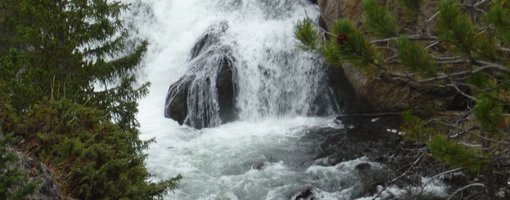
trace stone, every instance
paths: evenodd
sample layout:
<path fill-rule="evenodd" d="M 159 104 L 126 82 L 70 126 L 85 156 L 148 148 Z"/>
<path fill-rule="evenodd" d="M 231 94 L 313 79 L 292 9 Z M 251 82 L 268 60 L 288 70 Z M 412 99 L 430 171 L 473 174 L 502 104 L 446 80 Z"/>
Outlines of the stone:
<path fill-rule="evenodd" d="M 180 79 L 169 87 L 165 105 L 165 117 L 173 119 L 182 125 L 184 124 L 198 129 L 215 126 L 232 121 L 237 119 L 236 98 L 236 70 L 235 66 L 236 60 L 232 55 L 232 51 L 231 47 L 220 43 L 219 39 L 224 32 L 228 29 L 228 25 L 223 22 L 209 28 L 202 37 L 198 39 L 191 51 L 189 61 L 190 67 L 185 75 Z"/>
<path fill-rule="evenodd" d="M 39 183 L 39 188 L 32 194 L 28 197 L 29 199 L 48 200 L 58 200 L 63 199 L 62 194 L 60 190 L 58 182 L 56 180 L 54 175 L 50 169 L 44 163 L 40 162 L 29 156 L 19 151 L 13 150 L 19 159 L 17 163 L 17 167 L 24 173 L 29 174 L 30 181 L 34 181 Z"/>
<path fill-rule="evenodd" d="M 356 171 L 357 170 L 359 171 L 363 171 L 370 170 L 371 169 L 371 165 L 368 163 L 361 163 L 355 166 Z"/>
<path fill-rule="evenodd" d="M 300 191 L 299 192 L 294 198 L 291 199 L 295 200 L 315 200 L 314 194 L 312 188 L 308 188 L 310 187 L 306 188 Z"/>

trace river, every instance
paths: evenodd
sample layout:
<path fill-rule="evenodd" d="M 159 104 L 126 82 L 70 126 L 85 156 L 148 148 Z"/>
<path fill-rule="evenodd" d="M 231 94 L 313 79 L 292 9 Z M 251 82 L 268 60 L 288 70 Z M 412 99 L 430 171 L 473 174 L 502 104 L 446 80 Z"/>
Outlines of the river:
<path fill-rule="evenodd" d="M 325 66 L 317 55 L 301 50 L 293 36 L 293 27 L 296 22 L 306 17 L 316 19 L 319 14 L 318 8 L 306 0 L 145 0 L 142 4 L 129 0 L 123 1 L 136 3 L 131 12 L 131 30 L 138 30 L 135 36 L 149 40 L 150 46 L 142 64 L 145 66 L 141 78 L 152 83 L 149 95 L 140 102 L 138 118 L 141 125 L 141 138 L 147 140 L 155 137 L 156 141 L 146 152 L 148 156 L 146 163 L 154 181 L 176 176 L 180 174 L 184 177 L 178 189 L 167 194 L 164 198 L 182 200 L 208 199 L 226 200 L 291 199 L 312 190 L 315 199 L 353 199 L 359 195 L 356 188 L 362 185 L 355 168 L 358 164 L 368 162 L 366 157 L 329 165 L 327 158 L 319 158 L 321 137 L 313 137 L 313 130 L 326 128 L 337 130 L 340 135 L 344 127 L 333 119 L 339 110 L 337 101 L 327 97 L 330 91 L 325 85 Z M 239 111 L 238 120 L 223 125 L 212 123 L 215 127 L 200 130 L 180 125 L 175 121 L 164 117 L 163 111 L 169 86 L 188 73 L 194 61 L 190 59 L 190 52 L 198 40 L 210 29 L 219 26 L 227 26 L 226 30 L 219 38 L 221 44 L 228 47 L 236 61 L 238 91 L 236 95 L 236 107 Z M 319 97 L 323 99 L 319 109 L 315 100 Z M 375 168 L 382 168 L 376 163 L 370 163 Z M 319 118 L 317 110 L 322 110 Z M 201 71 L 207 75 L 208 71 Z"/>

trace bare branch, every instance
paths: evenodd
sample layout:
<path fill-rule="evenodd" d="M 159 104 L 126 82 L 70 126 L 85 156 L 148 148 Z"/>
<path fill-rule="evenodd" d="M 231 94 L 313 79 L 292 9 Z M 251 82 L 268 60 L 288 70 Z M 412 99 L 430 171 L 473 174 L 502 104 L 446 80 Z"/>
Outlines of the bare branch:
<path fill-rule="evenodd" d="M 468 76 L 466 75 L 471 75 L 487 70 L 494 70 L 510 74 L 510 69 L 502 65 L 497 64 L 488 62 L 486 61 L 478 61 L 476 62 L 486 65 L 474 70 L 469 70 L 448 74 L 443 74 L 435 77 L 419 80 L 418 81 L 419 83 L 423 83 L 441 80 L 457 77 Z"/>
<path fill-rule="evenodd" d="M 478 100 L 473 96 L 467 94 L 463 91 L 455 84 L 451 83 L 453 84 L 448 84 L 446 85 L 452 87 L 457 90 L 457 92 L 464 96 L 465 97 L 466 97 L 474 101 Z"/>
<path fill-rule="evenodd" d="M 482 0 L 480 1 L 475 4 L 474 3 L 474 7 L 478 7 L 484 3 L 487 2 L 486 0 Z"/>
<path fill-rule="evenodd" d="M 468 63 L 469 63 L 469 60 L 461 59 L 458 59 L 454 60 L 439 60 L 435 62 L 438 64 L 446 64 L 444 65 L 453 64 Z"/>
<path fill-rule="evenodd" d="M 449 197 L 447 200 L 449 200 L 453 198 L 456 194 L 465 190 L 471 187 L 484 187 L 486 186 L 482 183 L 473 183 L 468 185 L 467 185 L 461 188 L 456 191 L 451 195 Z"/>
<path fill-rule="evenodd" d="M 431 182 L 437 178 L 438 178 L 447 174 L 459 171 L 463 168 L 457 168 L 455 169 L 454 169 L 446 171 L 440 173 L 435 175 L 429 179 L 426 183 L 421 186 L 421 189 L 419 193 L 417 194 L 420 195 L 421 195 L 425 189 L 427 185 L 431 183 Z"/>
<path fill-rule="evenodd" d="M 427 36 L 419 34 L 420 35 L 411 35 L 407 36 L 408 39 L 415 40 L 438 40 L 439 38 L 435 36 Z M 391 37 L 389 38 L 380 39 L 376 40 L 373 40 L 368 43 L 373 44 L 383 43 L 395 40 L 401 37 Z"/>
<path fill-rule="evenodd" d="M 305 14 L 307 19 L 310 19 L 311 22 L 324 33 L 331 36 L 336 37 L 336 35 L 323 28 L 323 27 L 318 24 L 308 16 L 308 14 L 306 10 L 304 10 Z"/>
<path fill-rule="evenodd" d="M 505 52 L 510 53 L 510 48 L 500 47 L 496 48 L 500 51 L 504 51 Z"/>
<path fill-rule="evenodd" d="M 439 15 L 440 11 L 438 11 L 430 17 L 426 22 L 429 23 L 432 21 Z"/>
<path fill-rule="evenodd" d="M 393 179 L 382 189 L 378 192 L 376 196 L 371 199 L 374 200 L 378 198 L 388 187 L 396 181 L 403 177 L 417 165 L 421 159 L 425 156 L 426 152 L 423 152 L 421 156 L 419 156 L 407 170 L 399 176 Z"/>
<path fill-rule="evenodd" d="M 440 44 L 440 42 L 438 41 L 436 41 L 426 47 L 425 49 L 429 49 L 433 47 L 438 44 Z"/>
<path fill-rule="evenodd" d="M 510 69 L 506 66 L 496 63 L 494 63 L 487 61 L 479 60 L 476 60 L 476 62 L 482 64 L 486 66 L 497 70 L 501 72 L 510 73 Z"/>

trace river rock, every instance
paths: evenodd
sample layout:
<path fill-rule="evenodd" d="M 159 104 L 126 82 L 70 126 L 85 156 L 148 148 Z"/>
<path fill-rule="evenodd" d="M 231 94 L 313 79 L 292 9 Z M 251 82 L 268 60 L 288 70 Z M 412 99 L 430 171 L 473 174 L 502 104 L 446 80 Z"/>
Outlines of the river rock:
<path fill-rule="evenodd" d="M 231 47 L 220 43 L 220 37 L 228 28 L 227 23 L 220 23 L 209 28 L 206 32 L 196 43 L 190 53 L 190 67 L 186 74 L 179 80 L 170 86 L 166 100 L 165 113 L 166 117 L 174 119 L 180 124 L 185 124 L 198 129 L 207 127 L 211 127 L 235 120 L 237 117 L 237 109 L 235 108 L 236 86 L 236 71 L 235 67 L 236 59 L 232 56 Z"/>
<path fill-rule="evenodd" d="M 298 192 L 295 196 L 296 197 L 290 198 L 293 200 L 315 200 L 316 198 L 314 197 L 313 188 L 307 187 Z"/>

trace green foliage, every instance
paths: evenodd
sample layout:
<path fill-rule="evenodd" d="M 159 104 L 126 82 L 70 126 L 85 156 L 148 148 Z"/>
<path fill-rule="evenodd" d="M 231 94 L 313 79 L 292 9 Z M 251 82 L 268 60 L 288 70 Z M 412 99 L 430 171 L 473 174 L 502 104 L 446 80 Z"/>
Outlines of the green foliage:
<path fill-rule="evenodd" d="M 318 48 L 319 34 L 314 25 L 312 20 L 307 18 L 307 19 L 302 20 L 297 22 L 295 26 L 294 35 L 301 43 L 301 47 L 305 49 L 314 50 Z"/>
<path fill-rule="evenodd" d="M 483 130 L 492 133 L 498 133 L 497 128 L 505 128 L 504 126 L 499 124 L 504 123 L 503 114 L 503 109 L 502 105 L 497 103 L 498 102 L 491 97 L 484 95 L 479 97 L 473 110 L 475 116 L 481 125 Z"/>
<path fill-rule="evenodd" d="M 412 111 L 406 111 L 402 113 L 403 125 L 402 123 L 401 128 L 403 132 L 406 140 L 413 141 L 411 142 L 423 143 L 428 141 L 430 136 L 431 128 L 427 127 L 425 122 L 421 119 L 417 117 L 412 114 Z"/>
<path fill-rule="evenodd" d="M 10 144 L 12 141 L 12 137 L 8 136 L 5 136 L 3 132 L 0 127 L 0 199 L 9 200 L 13 200 L 28 199 L 28 196 L 34 192 L 37 188 L 37 184 L 33 182 L 29 181 L 27 175 L 21 172 L 16 166 L 18 159 L 16 155 L 9 148 Z"/>
<path fill-rule="evenodd" d="M 438 26 L 439 31 L 441 39 L 446 42 L 457 47 L 457 50 L 462 52 L 468 55 L 472 55 L 472 51 L 474 50 L 475 33 L 475 29 L 473 23 L 469 17 L 462 13 L 461 9 L 457 2 L 452 0 L 442 0 L 439 5 Z"/>
<path fill-rule="evenodd" d="M 489 24 L 496 28 L 496 32 L 500 41 L 501 41 L 502 45 L 506 46 L 510 46 L 510 18 L 507 16 L 510 16 L 510 1 L 506 0 L 493 0 L 492 3 L 490 10 L 488 12 L 487 16 L 487 20 Z"/>
<path fill-rule="evenodd" d="M 33 193 L 38 187 L 37 183 L 29 180 L 26 173 L 24 173 L 18 169 L 18 158 L 11 148 L 13 141 L 13 136 L 5 134 L 15 129 L 18 121 L 14 111 L 7 98 L 6 93 L 0 93 L 0 199 L 11 200 L 27 199 L 29 195 Z M 4 91 L 6 88 L 0 81 L 0 91 Z"/>
<path fill-rule="evenodd" d="M 147 49 L 148 43 L 128 41 L 128 33 L 119 16 L 128 6 L 117 1 L 103 0 L 1 0 L 0 5 L 0 111 L 1 129 L 14 133 L 20 142 L 18 146 L 55 170 L 60 185 L 65 194 L 74 198 L 85 199 L 144 199 L 159 198 L 168 189 L 174 188 L 181 176 L 158 183 L 150 183 L 146 180 L 149 175 L 144 166 L 143 149 L 147 148 L 148 142 L 139 140 L 138 122 L 135 117 L 138 110 L 138 100 L 148 93 L 149 83 L 137 83 L 136 76 L 140 62 Z"/>
<path fill-rule="evenodd" d="M 60 176 L 59 182 L 63 184 L 66 194 L 80 199 L 150 199 L 162 194 L 166 189 L 175 187 L 180 177 L 162 182 L 158 184 L 145 182 L 148 174 L 144 166 L 144 156 L 141 151 L 146 148 L 147 142 L 140 142 L 136 134 L 122 129 L 111 121 L 107 114 L 99 110 L 82 106 L 64 99 L 59 101 L 44 100 L 41 104 L 37 104 L 23 117 L 19 132 L 24 134 L 25 142 L 21 145 L 27 150 L 46 162 L 55 169 Z"/>
<path fill-rule="evenodd" d="M 467 169 L 472 172 L 476 173 L 481 171 L 488 163 L 488 159 L 477 149 L 472 149 L 459 144 L 441 135 L 435 135 L 432 139 L 427 145 L 434 157 L 447 165 L 451 167 L 458 167 Z"/>
<path fill-rule="evenodd" d="M 347 20 L 338 20 L 332 30 L 332 33 L 337 37 L 327 42 L 325 46 L 322 48 L 322 52 L 325 56 L 325 57 L 329 62 L 338 64 L 338 63 L 347 61 L 355 64 L 361 67 L 367 66 L 374 62 L 375 55 L 363 35 L 352 23 Z"/>
<path fill-rule="evenodd" d="M 365 72 L 369 70 L 368 66 L 375 66 L 380 69 L 375 77 L 367 77 L 376 83 L 380 80 L 404 87 L 419 96 L 432 90 L 448 88 L 456 90 L 458 95 L 474 106 L 466 106 L 464 111 L 429 110 L 416 106 L 427 118 L 422 119 L 412 115 L 410 111 L 402 113 L 403 123 L 401 127 L 406 140 L 416 143 L 425 143 L 436 159 L 452 167 L 461 167 L 473 172 L 480 172 L 490 176 L 491 170 L 485 170 L 487 165 L 493 166 L 500 163 L 508 163 L 510 148 L 509 120 L 510 84 L 510 49 L 510 0 L 499 0 L 479 2 L 474 10 L 470 2 L 454 0 L 440 0 L 436 12 L 419 13 L 422 0 L 398 0 L 399 8 L 414 14 L 412 24 L 405 17 L 399 16 L 399 22 L 392 16 L 392 12 L 403 13 L 396 9 L 391 12 L 375 0 L 363 0 L 363 30 L 368 30 L 367 34 L 361 32 L 352 23 L 345 19 L 339 19 L 331 29 L 334 35 L 322 44 L 321 51 L 327 62 L 336 65 L 352 63 Z M 406 23 L 406 29 L 398 28 L 400 23 Z M 495 183 L 487 182 L 487 188 Z M 413 104 L 414 97 L 407 100 Z"/>
<path fill-rule="evenodd" d="M 396 42 L 396 45 L 398 49 L 398 54 L 397 54 L 399 61 L 400 59 L 401 64 L 409 68 L 411 72 L 416 72 L 422 76 L 429 77 L 435 75 L 437 70 L 434 62 L 430 55 L 427 51 L 417 44 L 411 41 L 405 36 L 401 36 Z"/>
<path fill-rule="evenodd" d="M 0 82 L 3 86 L 1 89 L 3 96 L 4 100 L 9 101 L 15 111 L 21 111 L 25 109 L 30 102 L 34 102 L 38 100 L 38 98 L 35 94 L 40 92 L 40 88 L 34 87 L 30 80 L 37 76 L 36 71 L 24 71 L 24 67 L 28 65 L 27 61 L 18 51 L 14 49 L 10 49 L 5 55 L 0 55 Z"/>
<path fill-rule="evenodd" d="M 474 48 L 476 52 L 476 57 L 481 59 L 496 60 L 500 60 L 501 56 L 501 54 L 497 49 L 495 45 L 496 43 L 494 39 L 496 39 L 495 38 L 488 34 L 480 34 L 476 37 L 476 41 L 473 41 L 474 45 Z"/>
<path fill-rule="evenodd" d="M 422 2 L 422 0 L 398 0 L 399 5 L 405 8 L 410 12 L 418 13 L 420 6 L 420 5 Z"/>
<path fill-rule="evenodd" d="M 135 129 L 137 123 L 135 119 L 136 110 L 132 106 L 146 91 L 147 83 L 140 88 L 134 88 L 136 81 L 134 73 L 138 70 L 140 61 L 147 48 L 147 43 L 143 42 L 126 51 L 126 46 L 128 34 L 119 17 L 120 12 L 126 9 L 127 5 L 117 2 L 102 0 L 87 1 L 81 0 L 5 0 L 3 3 L 5 19 L 1 26 L 6 28 L 0 32 L 0 37 L 6 38 L 6 48 L 0 48 L 0 54 L 10 49 L 16 49 L 18 53 L 26 62 L 22 65 L 17 65 L 9 73 L 24 77 L 23 82 L 32 86 L 29 93 L 17 93 L 13 94 L 24 97 L 24 101 L 17 102 L 15 106 L 18 111 L 28 108 L 44 97 L 56 98 L 66 98 L 78 103 L 84 103 L 107 111 L 128 129 Z M 103 84 L 101 88 L 94 88 L 99 83 Z M 107 92 L 109 96 L 98 94 Z"/>
<path fill-rule="evenodd" d="M 369 30 L 368 31 L 376 36 L 385 37 L 390 37 L 397 36 L 400 29 L 396 20 L 390 12 L 386 9 L 378 4 L 377 0 L 363 0 L 363 10 L 365 27 Z"/>

